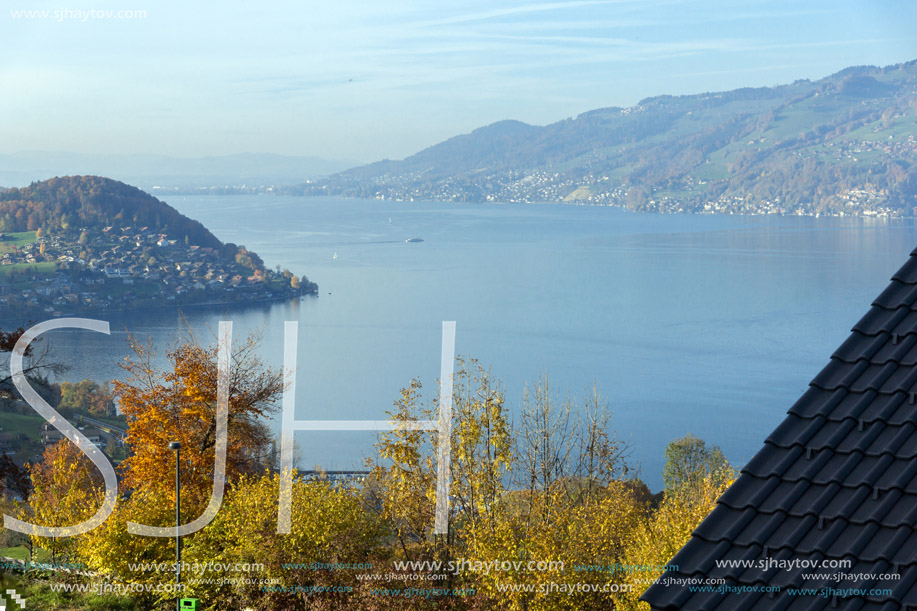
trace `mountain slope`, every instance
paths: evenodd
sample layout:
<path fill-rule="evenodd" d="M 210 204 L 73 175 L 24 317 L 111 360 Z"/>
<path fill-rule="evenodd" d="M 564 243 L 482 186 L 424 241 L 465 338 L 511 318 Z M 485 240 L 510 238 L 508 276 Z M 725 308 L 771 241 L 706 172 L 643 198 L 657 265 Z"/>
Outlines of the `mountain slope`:
<path fill-rule="evenodd" d="M 506 120 L 448 140 L 400 161 L 385 161 L 342 172 L 325 180 L 286 189 L 291 193 L 456 201 L 575 201 L 626 206 L 636 210 L 813 213 L 911 213 L 917 202 L 917 61 L 888 67 L 853 67 L 817 81 L 802 80 L 788 85 L 685 96 L 660 96 L 644 100 L 632 108 L 601 108 L 543 127 Z"/>

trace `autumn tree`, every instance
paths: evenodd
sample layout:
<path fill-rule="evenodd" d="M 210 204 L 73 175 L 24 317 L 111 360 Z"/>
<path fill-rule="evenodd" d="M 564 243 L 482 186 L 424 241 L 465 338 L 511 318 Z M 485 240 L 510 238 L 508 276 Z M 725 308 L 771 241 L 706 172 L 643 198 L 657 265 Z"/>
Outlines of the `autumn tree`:
<path fill-rule="evenodd" d="M 453 386 L 452 464 L 450 494 L 452 498 L 452 509 L 459 519 L 475 519 L 487 515 L 489 509 L 499 501 L 505 491 L 506 477 L 511 467 L 513 456 L 513 435 L 503 388 L 499 381 L 475 359 L 467 359 L 460 356 L 457 360 Z M 439 409 L 438 396 L 433 405 Z"/>
<path fill-rule="evenodd" d="M 143 490 L 173 495 L 174 455 L 167 445 L 173 440 L 181 443 L 183 495 L 193 507 L 209 499 L 213 475 L 217 427 L 216 416 L 218 372 L 216 347 L 203 347 L 193 337 L 169 350 L 166 356 L 170 366 L 163 371 L 153 365 L 154 352 L 151 345 L 130 341 L 135 355 L 122 364 L 129 377 L 125 380 L 115 382 L 114 392 L 128 425 L 126 441 L 130 454 L 122 466 L 122 485 L 127 490 Z M 275 403 L 285 386 L 282 374 L 265 366 L 257 353 L 259 346 L 258 338 L 253 335 L 233 345 L 228 380 L 228 435 L 226 461 L 227 480 L 231 482 L 242 474 L 261 471 L 272 462 L 273 440 L 264 420 L 278 408 Z"/>
<path fill-rule="evenodd" d="M 521 414 L 521 429 L 518 439 L 518 468 L 515 474 L 517 483 L 532 498 L 540 495 L 548 495 L 555 486 L 562 485 L 572 497 L 579 497 L 618 479 L 627 477 L 631 471 L 626 461 L 629 450 L 626 443 L 617 440 L 610 428 L 611 415 L 607 403 L 595 385 L 587 394 L 581 405 L 568 396 L 561 397 L 552 388 L 547 376 L 542 376 L 534 385 L 525 389 Z"/>
<path fill-rule="evenodd" d="M 565 567 L 581 564 L 614 564 L 623 554 L 630 532 L 646 512 L 649 492 L 645 485 L 633 478 L 626 462 L 627 446 L 616 439 L 611 429 L 608 405 L 595 386 L 581 403 L 553 391 L 545 376 L 524 394 L 518 428 L 514 431 L 513 468 L 516 486 L 505 492 L 469 525 L 467 556 L 484 562 L 509 559 L 539 562 L 562 562 Z M 611 595 L 605 592 L 549 594 L 537 593 L 538 588 L 563 579 L 556 569 L 545 571 L 518 570 L 466 575 L 479 589 L 502 601 L 501 608 L 515 610 L 606 609 L 612 606 Z M 598 572 L 578 574 L 576 580 L 600 585 L 613 582 L 609 575 Z"/>
<path fill-rule="evenodd" d="M 663 479 L 665 488 L 668 493 L 674 492 L 685 486 L 696 485 L 701 478 L 726 473 L 724 469 L 728 464 L 722 451 L 717 445 L 708 447 L 705 441 L 691 434 L 688 434 L 669 443 L 665 451 L 665 462 L 663 470 Z"/>
<path fill-rule="evenodd" d="M 96 415 L 112 417 L 116 415 L 116 408 L 112 392 L 107 383 L 100 385 L 96 382 L 87 379 L 76 383 L 61 382 L 60 386 L 61 396 L 59 407 L 66 409 L 74 409 L 86 411 Z"/>
<path fill-rule="evenodd" d="M 29 467 L 32 491 L 29 496 L 30 522 L 43 526 L 70 526 L 81 522 L 93 516 L 101 504 L 104 491 L 101 474 L 84 453 L 67 439 L 45 448 L 42 461 Z M 51 551 L 53 556 L 69 555 L 74 547 L 74 539 L 68 537 L 62 538 L 33 537 L 34 543 Z"/>
<path fill-rule="evenodd" d="M 174 524 L 174 498 L 141 490 L 128 497 L 120 498 L 114 512 L 100 526 L 72 540 L 72 554 L 82 563 L 101 578 L 129 583 L 161 584 L 168 573 L 138 570 L 130 565 L 137 562 L 160 563 L 164 566 L 175 561 L 175 539 L 139 536 L 128 532 L 127 522 L 155 525 Z M 156 595 L 148 593 L 134 593 L 143 609 L 155 609 Z"/>
<path fill-rule="evenodd" d="M 582 402 L 557 397 L 544 378 L 525 396 L 516 429 L 512 426 L 502 387 L 476 360 L 458 358 L 454 375 L 449 534 L 444 546 L 437 546 L 431 534 L 434 514 L 438 433 L 434 431 L 395 430 L 381 434 L 371 491 L 397 536 L 397 554 L 414 559 L 460 558 L 483 563 L 511 561 L 559 562 L 569 567 L 579 563 L 614 562 L 622 556 L 631 531 L 646 516 L 650 494 L 645 485 L 633 479 L 625 461 L 628 446 L 616 440 L 610 427 L 608 406 L 595 387 Z M 610 592 L 540 595 L 536 588 L 563 579 L 556 564 L 553 570 L 533 571 L 518 569 L 485 573 L 466 570 L 437 584 L 452 587 L 474 587 L 497 608 L 514 610 L 607 609 L 612 603 Z M 436 400 L 423 402 L 419 381 L 404 389 L 390 416 L 394 420 L 436 420 L 438 407 Z M 577 575 L 577 580 L 605 584 L 611 579 L 600 573 Z M 512 586 L 532 587 L 534 591 L 513 590 Z"/>
<path fill-rule="evenodd" d="M 185 551 L 188 561 L 203 564 L 209 561 L 251 564 L 252 570 L 244 576 L 254 579 L 272 579 L 282 586 L 290 586 L 290 592 L 264 590 L 256 583 L 241 582 L 230 586 L 216 585 L 224 574 L 205 571 L 194 575 L 199 582 L 190 592 L 220 609 L 237 608 L 327 610 L 344 608 L 367 609 L 365 605 L 339 594 L 333 597 L 309 595 L 302 587 L 298 593 L 292 586 L 330 587 L 356 584 L 351 572 L 312 568 L 309 563 L 365 563 L 380 559 L 388 530 L 383 521 L 366 507 L 357 489 L 324 481 L 305 481 L 295 476 L 292 491 L 292 528 L 289 534 L 277 534 L 277 500 L 279 492 L 279 473 L 242 476 L 227 496 L 224 507 L 214 520 L 190 541 Z"/>
<path fill-rule="evenodd" d="M 639 597 L 648 589 L 654 579 L 663 574 L 664 568 L 688 541 L 692 533 L 716 506 L 716 501 L 736 478 L 736 473 L 727 463 L 723 463 L 715 472 L 708 471 L 698 463 L 688 479 L 693 485 L 681 487 L 666 493 L 657 510 L 650 512 L 631 528 L 621 564 L 642 568 L 638 571 L 625 571 L 612 575 L 616 582 L 632 585 L 631 591 L 614 594 L 615 608 L 624 611 L 649 611 L 649 604 L 639 601 Z"/>
<path fill-rule="evenodd" d="M 404 557 L 414 559 L 419 554 L 429 553 L 433 522 L 436 476 L 432 434 L 425 431 L 401 429 L 380 434 L 376 447 L 377 456 L 371 464 L 372 474 L 368 482 L 368 493 L 373 503 L 391 526 L 396 537 L 399 548 Z M 401 396 L 395 401 L 393 410 L 386 412 L 392 421 L 415 421 L 429 419 L 432 411 L 428 405 L 424 405 L 421 392 L 422 384 L 417 380 L 412 380 L 410 384 L 401 390 Z"/>
<path fill-rule="evenodd" d="M 154 583 L 162 580 L 162 574 L 133 570 L 129 564 L 141 558 L 146 561 L 168 563 L 174 559 L 174 542 L 164 538 L 132 534 L 127 527 L 130 522 L 153 526 L 174 525 L 175 497 L 174 492 L 175 452 L 167 448 L 170 441 L 179 441 L 181 445 L 182 514 L 187 523 L 200 515 L 209 500 L 213 486 L 217 422 L 216 412 L 218 376 L 217 347 L 206 347 L 190 336 L 166 353 L 167 366 L 161 369 L 154 364 L 156 356 L 152 345 L 130 340 L 134 355 L 122 365 L 128 375 L 126 379 L 115 382 L 114 392 L 127 422 L 128 457 L 121 465 L 121 498 L 114 512 L 101 526 L 79 538 L 77 551 L 82 561 L 95 572 L 129 582 Z M 272 462 L 272 438 L 264 420 L 276 410 L 275 402 L 284 388 L 282 374 L 266 367 L 257 355 L 259 344 L 257 336 L 251 335 L 232 346 L 228 376 L 228 401 L 226 475 L 229 492 L 247 474 L 261 474 Z M 184 538 L 189 547 L 199 533 Z M 156 602 L 154 597 L 144 602 L 151 605 Z"/>
<path fill-rule="evenodd" d="M 501 496 L 511 457 L 511 431 L 502 388 L 478 361 L 458 356 L 453 377 L 450 477 L 451 511 L 460 521 L 478 516 Z M 439 441 L 439 431 L 396 430 L 381 434 L 377 445 L 378 457 L 372 466 L 377 501 L 396 532 L 402 552 L 408 557 L 432 552 L 432 532 L 436 493 L 436 459 Z M 439 420 L 439 397 L 425 402 L 421 395 L 421 383 L 415 380 L 404 389 L 389 416 L 395 421 Z M 447 543 L 454 544 L 459 535 L 451 524 Z"/>

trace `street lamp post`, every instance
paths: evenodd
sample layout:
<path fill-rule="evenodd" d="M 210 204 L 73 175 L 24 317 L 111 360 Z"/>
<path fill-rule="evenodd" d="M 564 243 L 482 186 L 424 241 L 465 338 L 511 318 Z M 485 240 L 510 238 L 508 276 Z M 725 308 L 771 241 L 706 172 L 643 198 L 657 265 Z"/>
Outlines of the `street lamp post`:
<path fill-rule="evenodd" d="M 176 591 L 177 609 L 180 611 L 181 601 L 181 594 L 180 590 L 181 578 L 181 551 L 180 528 L 181 521 L 180 506 L 180 442 L 174 441 L 169 443 L 169 449 L 175 451 L 176 459 L 175 481 L 176 499 L 175 511 L 176 513 L 176 533 L 175 537 L 176 541 Z"/>

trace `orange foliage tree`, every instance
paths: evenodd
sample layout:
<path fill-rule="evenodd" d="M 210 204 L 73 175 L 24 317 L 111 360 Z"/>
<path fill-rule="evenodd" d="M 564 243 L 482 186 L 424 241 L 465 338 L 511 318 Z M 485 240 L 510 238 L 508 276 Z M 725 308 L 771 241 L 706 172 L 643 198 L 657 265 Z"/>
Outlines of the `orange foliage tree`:
<path fill-rule="evenodd" d="M 171 368 L 160 370 L 153 365 L 154 354 L 151 345 L 131 341 L 135 355 L 122 365 L 129 375 L 128 380 L 115 382 L 114 391 L 128 423 L 126 442 L 129 447 L 129 456 L 121 466 L 123 487 L 128 490 L 163 494 L 172 498 L 174 482 L 174 453 L 167 448 L 170 441 L 180 441 L 181 449 L 183 498 L 193 506 L 206 504 L 212 485 L 216 439 L 217 349 L 203 347 L 193 340 L 179 345 L 166 353 Z M 272 435 L 263 420 L 277 409 L 276 402 L 284 387 L 283 374 L 266 367 L 257 355 L 258 339 L 250 335 L 246 340 L 233 345 L 229 378 L 227 477 L 229 484 L 241 474 L 260 472 L 271 463 L 273 456 Z"/>

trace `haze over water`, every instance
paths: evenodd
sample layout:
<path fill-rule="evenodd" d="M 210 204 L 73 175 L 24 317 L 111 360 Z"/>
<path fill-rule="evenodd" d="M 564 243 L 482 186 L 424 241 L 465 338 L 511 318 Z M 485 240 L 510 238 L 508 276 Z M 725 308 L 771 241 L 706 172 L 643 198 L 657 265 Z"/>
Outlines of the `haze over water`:
<path fill-rule="evenodd" d="M 384 419 L 401 387 L 420 377 L 429 396 L 436 395 L 442 320 L 456 320 L 456 353 L 478 358 L 504 381 L 510 409 L 518 409 L 524 385 L 546 372 L 554 389 L 581 397 L 594 381 L 608 399 L 616 432 L 632 446 L 631 458 L 651 488 L 659 490 L 665 444 L 690 432 L 720 446 L 737 467 L 751 458 L 917 244 L 913 220 L 714 216 L 665 216 L 629 213 L 618 209 L 548 205 L 434 204 L 265 196 L 167 197 L 179 211 L 204 223 L 221 240 L 243 244 L 258 253 L 268 266 L 280 265 L 319 283 L 320 295 L 292 303 L 252 305 L 223 312 L 222 308 L 186 308 L 185 319 L 206 340 L 219 320 L 232 319 L 237 339 L 252 329 L 264 329 L 263 358 L 281 366 L 284 320 L 299 320 L 297 415 L 299 419 Z M 111 321 L 111 338 L 86 332 L 55 332 L 49 341 L 71 368 L 65 379 L 109 379 L 121 375 L 116 362 L 127 353 L 125 329 L 141 337 L 151 335 L 162 352 L 184 327 L 176 309 L 99 316 Z M 303 467 L 352 468 L 371 452 L 374 433 L 297 433 Z"/>

